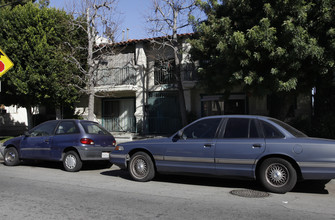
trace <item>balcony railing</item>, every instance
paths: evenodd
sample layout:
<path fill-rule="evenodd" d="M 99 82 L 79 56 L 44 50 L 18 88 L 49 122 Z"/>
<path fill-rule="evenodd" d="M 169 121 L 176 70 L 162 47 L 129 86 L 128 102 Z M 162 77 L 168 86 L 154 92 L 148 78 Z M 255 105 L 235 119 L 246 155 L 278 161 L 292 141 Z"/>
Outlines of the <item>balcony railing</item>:
<path fill-rule="evenodd" d="M 108 131 L 113 132 L 136 132 L 136 122 L 135 117 L 125 117 L 121 118 L 117 117 L 103 117 L 102 120 L 102 124 Z"/>
<path fill-rule="evenodd" d="M 124 67 L 122 68 L 116 68 L 102 69 L 98 70 L 98 86 L 109 85 L 135 85 L 136 83 L 136 69 L 135 69 L 131 67 Z"/>
<path fill-rule="evenodd" d="M 155 85 L 164 84 L 175 84 L 176 82 L 176 77 L 174 76 L 173 69 L 168 69 L 157 66 L 156 65 L 154 75 Z M 195 67 L 194 64 L 190 63 L 188 64 L 182 64 L 181 67 L 181 72 L 182 80 L 185 81 L 195 81 L 198 79 L 197 76 L 197 72 Z"/>

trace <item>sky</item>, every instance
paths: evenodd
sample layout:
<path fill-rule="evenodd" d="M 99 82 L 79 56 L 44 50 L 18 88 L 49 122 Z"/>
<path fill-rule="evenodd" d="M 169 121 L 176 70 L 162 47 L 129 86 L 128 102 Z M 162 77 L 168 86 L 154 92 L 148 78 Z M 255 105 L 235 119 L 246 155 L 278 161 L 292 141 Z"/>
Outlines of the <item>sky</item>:
<path fill-rule="evenodd" d="M 119 11 L 121 12 L 120 17 L 121 24 L 120 27 L 120 32 L 117 38 L 120 42 L 122 39 L 122 30 L 125 30 L 124 39 L 126 39 L 127 34 L 127 28 L 129 28 L 128 39 L 142 39 L 150 37 L 146 32 L 145 26 L 146 22 L 145 21 L 145 17 L 146 13 L 150 10 L 152 0 L 119 0 L 118 7 Z M 61 9 L 66 9 L 66 4 L 67 0 L 50 0 L 50 4 L 49 7 L 53 7 Z M 75 0 L 78 1 L 80 0 Z"/>

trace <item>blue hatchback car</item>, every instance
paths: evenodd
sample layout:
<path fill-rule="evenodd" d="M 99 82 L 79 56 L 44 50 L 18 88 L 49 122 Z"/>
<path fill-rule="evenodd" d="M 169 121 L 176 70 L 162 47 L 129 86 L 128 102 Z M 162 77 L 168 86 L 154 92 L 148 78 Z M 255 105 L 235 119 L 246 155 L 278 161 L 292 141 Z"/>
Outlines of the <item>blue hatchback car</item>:
<path fill-rule="evenodd" d="M 29 159 L 57 161 L 62 161 L 66 171 L 75 172 L 81 169 L 83 161 L 109 161 L 109 154 L 115 147 L 115 139 L 111 133 L 104 129 L 101 125 L 96 122 L 84 120 L 65 119 L 63 120 L 53 120 L 45 122 L 35 127 L 21 136 L 9 140 L 4 143 L 1 149 L 5 164 L 9 166 L 14 166 L 19 164 L 20 160 Z"/>
<path fill-rule="evenodd" d="M 155 139 L 130 142 L 118 145 L 110 155 L 110 161 L 123 169 L 127 169 L 134 180 L 141 181 L 149 181 L 158 173 L 169 173 L 211 175 L 229 178 L 242 178 L 257 179 L 269 192 L 284 193 L 292 190 L 298 180 L 317 180 L 324 183 L 328 182 L 335 177 L 335 140 L 310 138 L 287 124 L 272 118 L 260 116 L 233 115 L 231 116 L 215 116 L 202 118 L 190 124 L 169 138 Z"/>

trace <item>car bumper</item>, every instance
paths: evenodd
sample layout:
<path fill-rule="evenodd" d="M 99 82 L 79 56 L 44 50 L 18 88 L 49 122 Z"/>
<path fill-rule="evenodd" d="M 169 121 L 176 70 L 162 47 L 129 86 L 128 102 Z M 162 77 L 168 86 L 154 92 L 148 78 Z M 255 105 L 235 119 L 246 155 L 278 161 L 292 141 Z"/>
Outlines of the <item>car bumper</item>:
<path fill-rule="evenodd" d="M 81 160 L 85 161 L 102 160 L 109 160 L 109 156 L 110 152 L 114 150 L 115 147 L 76 147 L 77 150 L 80 156 Z"/>
<path fill-rule="evenodd" d="M 112 152 L 111 154 L 110 152 L 110 162 L 115 165 L 121 168 L 122 169 L 126 169 L 127 167 L 127 162 L 128 162 L 130 158 L 129 154 L 116 154 Z"/>

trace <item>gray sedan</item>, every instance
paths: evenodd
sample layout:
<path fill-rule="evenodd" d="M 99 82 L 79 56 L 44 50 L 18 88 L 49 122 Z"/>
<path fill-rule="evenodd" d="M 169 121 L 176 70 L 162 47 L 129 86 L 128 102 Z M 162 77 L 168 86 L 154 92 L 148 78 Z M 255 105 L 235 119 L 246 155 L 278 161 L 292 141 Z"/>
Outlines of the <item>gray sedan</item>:
<path fill-rule="evenodd" d="M 209 175 L 230 178 L 242 178 L 257 179 L 269 192 L 284 193 L 293 189 L 297 181 L 304 180 L 317 180 L 321 182 L 327 182 L 335 177 L 335 140 L 322 139 L 309 137 L 285 123 L 272 118 L 260 116 L 233 115 L 231 116 L 215 116 L 202 118 L 192 123 L 168 138 L 137 141 L 126 143 L 116 146 L 115 150 L 110 153 L 110 162 L 124 169 L 128 169 L 132 179 L 139 181 L 149 181 L 158 173 L 169 173 Z"/>

